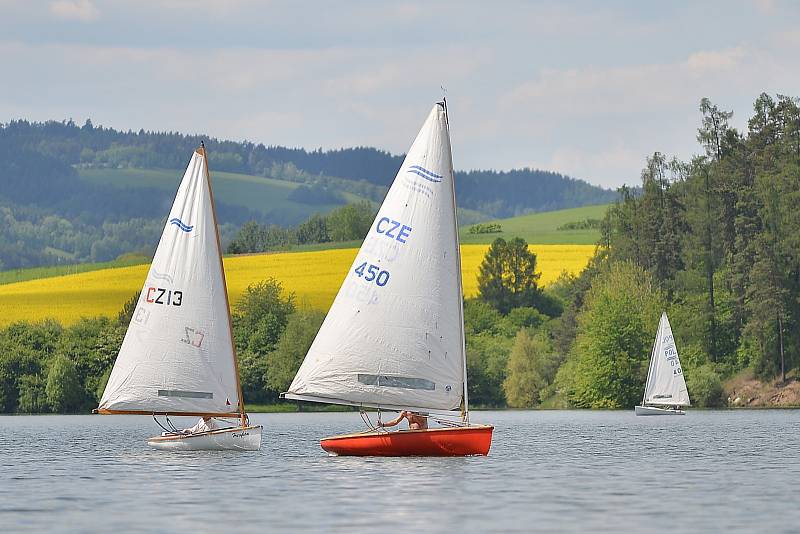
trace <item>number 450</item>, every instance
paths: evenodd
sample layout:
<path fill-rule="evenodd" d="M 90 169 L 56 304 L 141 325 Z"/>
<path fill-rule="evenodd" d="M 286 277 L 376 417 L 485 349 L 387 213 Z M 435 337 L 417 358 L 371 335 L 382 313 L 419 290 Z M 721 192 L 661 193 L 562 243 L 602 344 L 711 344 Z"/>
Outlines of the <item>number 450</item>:
<path fill-rule="evenodd" d="M 364 281 L 371 282 L 374 280 L 377 285 L 382 287 L 387 284 L 390 276 L 388 271 L 380 270 L 378 266 L 364 262 L 355 269 L 355 273 L 360 277 L 364 277 Z"/>

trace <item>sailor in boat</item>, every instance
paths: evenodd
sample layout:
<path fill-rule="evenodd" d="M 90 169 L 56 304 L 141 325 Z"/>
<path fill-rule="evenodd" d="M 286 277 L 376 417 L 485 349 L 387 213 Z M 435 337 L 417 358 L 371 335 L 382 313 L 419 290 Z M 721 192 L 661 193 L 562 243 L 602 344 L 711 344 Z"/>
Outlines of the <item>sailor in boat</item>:
<path fill-rule="evenodd" d="M 384 423 L 378 422 L 378 427 L 392 427 L 397 425 L 405 419 L 408 422 L 409 430 L 428 430 L 428 425 L 427 418 L 421 415 L 408 411 L 402 411 L 394 420 Z"/>
<path fill-rule="evenodd" d="M 213 418 L 206 416 L 200 418 L 198 422 L 192 427 L 183 430 L 183 433 L 190 434 L 196 434 L 208 432 L 221 428 Z"/>

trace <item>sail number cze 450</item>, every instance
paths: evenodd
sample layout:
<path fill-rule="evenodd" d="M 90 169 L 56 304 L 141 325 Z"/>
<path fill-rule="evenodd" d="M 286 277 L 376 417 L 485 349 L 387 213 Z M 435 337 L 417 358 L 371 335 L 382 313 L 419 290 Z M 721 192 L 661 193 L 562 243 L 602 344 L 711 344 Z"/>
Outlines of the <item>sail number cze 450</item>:
<path fill-rule="evenodd" d="M 374 281 L 378 286 L 383 287 L 388 283 L 390 275 L 388 271 L 384 270 L 380 270 L 379 266 L 372 264 L 368 265 L 365 261 L 355 269 L 355 272 L 358 276 L 363 278 L 366 282 L 370 282 Z"/>

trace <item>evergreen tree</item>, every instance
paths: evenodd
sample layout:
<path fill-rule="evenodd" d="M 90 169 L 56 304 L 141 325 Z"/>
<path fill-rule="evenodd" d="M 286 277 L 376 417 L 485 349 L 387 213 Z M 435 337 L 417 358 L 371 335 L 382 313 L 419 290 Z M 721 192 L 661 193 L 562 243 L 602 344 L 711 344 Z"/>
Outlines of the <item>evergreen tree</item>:
<path fill-rule="evenodd" d="M 507 313 L 513 308 L 531 306 L 535 307 L 540 291 L 537 284 L 541 274 L 536 272 L 536 255 L 528 249 L 527 243 L 522 239 L 517 237 L 507 242 L 501 238 L 497 238 L 489 248 L 479 269 L 478 282 L 479 298 L 492 306 L 503 314 Z"/>

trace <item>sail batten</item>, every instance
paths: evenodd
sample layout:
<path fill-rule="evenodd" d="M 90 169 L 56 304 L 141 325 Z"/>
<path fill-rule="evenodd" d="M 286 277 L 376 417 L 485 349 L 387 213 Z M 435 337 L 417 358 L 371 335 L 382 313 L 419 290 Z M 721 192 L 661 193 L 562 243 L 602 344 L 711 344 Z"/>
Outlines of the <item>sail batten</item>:
<path fill-rule="evenodd" d="M 450 141 L 445 108 L 438 103 L 433 108 L 411 147 L 305 359 L 286 394 L 286 398 L 310 397 L 329 400 L 318 401 L 358 406 L 406 408 L 419 410 L 451 412 L 461 409 L 464 395 L 465 369 L 463 326 L 460 310 L 462 298 Z"/>
<path fill-rule="evenodd" d="M 662 313 L 653 347 L 643 401 L 643 405 L 670 406 L 690 406 L 690 401 L 672 330 L 666 314 Z"/>
<path fill-rule="evenodd" d="M 193 154 L 179 187 L 127 332 L 98 408 L 99 413 L 237 414 L 240 404 L 239 387 L 229 324 L 229 313 L 205 153 L 202 148 Z"/>

